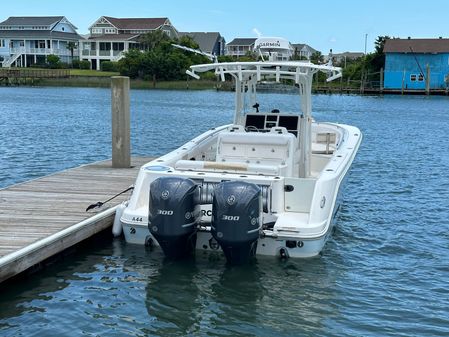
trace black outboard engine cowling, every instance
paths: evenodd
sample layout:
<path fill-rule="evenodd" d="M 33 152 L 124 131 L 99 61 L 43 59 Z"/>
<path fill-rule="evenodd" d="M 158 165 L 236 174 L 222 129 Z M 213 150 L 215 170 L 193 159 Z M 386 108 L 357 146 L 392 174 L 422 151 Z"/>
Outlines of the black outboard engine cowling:
<path fill-rule="evenodd" d="M 262 200 L 261 190 L 257 185 L 241 181 L 227 181 L 217 185 L 214 191 L 212 211 L 212 218 L 211 231 L 212 235 L 220 245 L 224 253 L 229 264 L 237 265 L 246 263 L 254 256 L 256 252 L 261 220 Z"/>
<path fill-rule="evenodd" d="M 191 255 L 195 248 L 196 242 L 196 225 L 200 215 L 199 196 L 199 188 L 192 180 L 178 177 L 159 177 L 150 184 L 148 226 L 151 233 L 158 242 L 167 257 L 174 258 L 181 258 Z"/>

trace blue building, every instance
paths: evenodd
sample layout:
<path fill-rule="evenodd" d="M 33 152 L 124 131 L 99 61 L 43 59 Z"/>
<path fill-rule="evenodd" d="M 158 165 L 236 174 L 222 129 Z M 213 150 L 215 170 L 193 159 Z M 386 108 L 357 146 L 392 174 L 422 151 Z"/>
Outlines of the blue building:
<path fill-rule="evenodd" d="M 448 85 L 449 69 L 449 39 L 389 39 L 385 41 L 384 52 L 386 56 L 385 62 L 384 85 L 384 89 L 410 89 L 425 90 L 426 86 L 427 67 L 429 67 L 430 74 L 429 79 L 430 89 L 446 89 Z"/>
<path fill-rule="evenodd" d="M 10 17 L 6 20 L 0 23 L 0 66 L 7 67 L 27 67 L 37 63 L 45 63 L 47 56 L 51 54 L 57 55 L 62 62 L 70 63 L 72 61 L 72 51 L 68 49 L 69 43 L 72 42 L 76 50 L 73 50 L 74 56 L 78 55 L 77 44 L 81 38 L 76 31 L 77 28 L 63 16 L 50 16 L 46 17 Z"/>

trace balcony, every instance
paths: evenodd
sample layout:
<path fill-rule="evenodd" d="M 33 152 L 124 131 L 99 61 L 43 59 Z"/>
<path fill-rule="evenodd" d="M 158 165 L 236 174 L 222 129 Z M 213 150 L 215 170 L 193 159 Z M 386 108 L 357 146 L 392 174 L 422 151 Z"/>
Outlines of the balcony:
<path fill-rule="evenodd" d="M 19 54 L 40 55 L 48 55 L 52 54 L 60 56 L 71 56 L 71 53 L 69 49 L 65 48 L 30 48 L 21 47 L 17 48 L 11 48 L 10 51 L 11 54 Z M 74 51 L 74 55 L 77 55 L 78 52 L 76 48 Z"/>

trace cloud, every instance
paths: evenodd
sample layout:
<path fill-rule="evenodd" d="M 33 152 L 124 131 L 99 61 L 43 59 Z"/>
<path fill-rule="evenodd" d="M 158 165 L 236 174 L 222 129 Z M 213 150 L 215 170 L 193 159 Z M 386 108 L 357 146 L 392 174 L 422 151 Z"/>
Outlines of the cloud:
<path fill-rule="evenodd" d="M 337 42 L 337 39 L 335 37 L 331 37 L 329 41 L 329 42 L 333 43 Z"/>
<path fill-rule="evenodd" d="M 258 36 L 256 37 L 261 37 L 262 35 L 260 31 L 256 28 L 254 28 L 253 27 L 252 32 Z"/>

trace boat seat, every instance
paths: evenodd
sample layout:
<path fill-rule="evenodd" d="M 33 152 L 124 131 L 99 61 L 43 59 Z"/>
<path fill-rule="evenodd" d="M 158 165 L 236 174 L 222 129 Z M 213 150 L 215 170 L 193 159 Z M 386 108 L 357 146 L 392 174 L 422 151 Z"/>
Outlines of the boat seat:
<path fill-rule="evenodd" d="M 243 133 L 223 132 L 218 135 L 218 142 L 216 159 L 217 163 L 227 163 L 225 162 L 263 165 L 278 167 L 285 167 L 281 170 L 284 175 L 292 175 L 296 161 L 296 137 L 290 133 L 281 133 L 275 132 L 259 133 L 251 132 Z"/>
<path fill-rule="evenodd" d="M 288 132 L 286 128 L 284 127 L 273 127 L 270 129 L 270 133 L 287 134 L 288 134 Z"/>
<path fill-rule="evenodd" d="M 175 165 L 176 170 L 184 171 L 205 172 L 221 172 L 244 173 L 250 175 L 250 174 L 257 175 L 269 175 L 274 176 L 285 175 L 286 171 L 286 165 L 270 165 L 252 164 L 236 162 L 225 162 L 203 161 L 182 160 L 178 160 Z"/>

